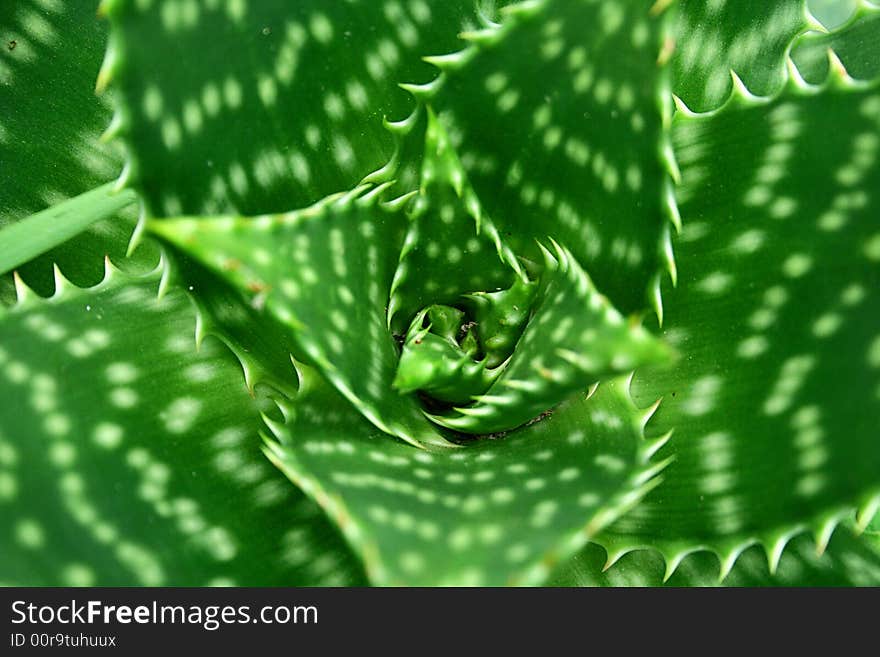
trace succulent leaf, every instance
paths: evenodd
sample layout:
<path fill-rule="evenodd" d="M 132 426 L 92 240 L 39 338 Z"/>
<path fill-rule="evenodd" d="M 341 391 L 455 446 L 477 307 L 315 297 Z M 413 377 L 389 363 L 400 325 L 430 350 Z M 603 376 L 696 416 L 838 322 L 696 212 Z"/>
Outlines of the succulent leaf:
<path fill-rule="evenodd" d="M 679 196 L 686 221 L 678 247 L 682 286 L 665 292 L 668 314 L 663 334 L 679 352 L 689 355 L 672 369 L 649 368 L 637 373 L 633 386 L 636 401 L 667 395 L 656 419 L 655 431 L 676 430 L 671 446 L 677 457 L 668 474 L 675 486 L 661 487 L 601 539 L 616 556 L 632 545 L 654 545 L 663 552 L 672 571 L 681 556 L 699 547 L 712 548 L 728 567 L 748 544 L 762 542 L 773 567 L 791 536 L 811 528 L 824 543 L 839 520 L 854 508 L 874 504 L 880 490 L 880 456 L 876 441 L 876 418 L 880 416 L 880 376 L 877 358 L 880 323 L 876 314 L 880 255 L 879 190 L 880 96 L 877 84 L 855 84 L 838 67 L 823 87 L 810 87 L 792 77 L 783 92 L 773 98 L 757 98 L 739 90 L 719 111 L 704 115 L 677 114 L 673 136 L 684 176 Z"/>
<path fill-rule="evenodd" d="M 514 352 L 520 338 L 529 320 L 538 290 L 538 281 L 524 281 L 518 278 L 510 288 L 492 292 L 478 292 L 466 295 L 462 302 L 472 318 L 475 330 L 481 338 L 480 342 L 481 352 L 485 354 L 488 367 L 496 367 L 508 360 Z"/>
<path fill-rule="evenodd" d="M 0 499 L 0 584 L 311 584 L 822 585 L 868 585 L 880 582 L 880 456 L 875 439 L 880 404 L 880 72 L 878 0 L 526 0 L 374 1 L 103 0 L 112 28 L 97 88 L 111 87 L 115 115 L 91 91 L 104 36 L 88 2 L 4 0 L 0 16 L 8 40 L 0 53 L 0 273 L 0 306 Z M 126 156 L 97 139 L 107 121 L 106 139 L 121 136 Z"/>
<path fill-rule="evenodd" d="M 486 357 L 479 358 L 479 345 L 472 328 L 467 330 L 461 320 L 465 313 L 455 308 L 440 306 L 432 306 L 416 316 L 405 339 L 393 384 L 395 389 L 405 394 L 420 391 L 437 401 L 455 404 L 468 404 L 474 396 L 484 394 L 503 371 L 502 367 L 490 368 Z M 450 316 L 458 320 L 450 327 L 438 326 L 437 314 Z"/>
<path fill-rule="evenodd" d="M 76 197 L 116 178 L 123 163 L 117 149 L 100 141 L 111 115 L 107 96 L 95 96 L 94 85 L 106 42 L 106 25 L 96 17 L 93 3 L 42 0 L 4 0 L 0 6 L 3 41 L 0 48 L 0 169 L 3 183 L 0 195 L 0 230 L 61 202 Z M 105 255 L 110 254 L 116 262 L 124 258 L 136 214 L 132 208 L 118 216 L 101 220 L 83 233 L 61 243 L 58 237 L 34 255 L 41 255 L 34 262 L 16 263 L 21 278 L 41 294 L 50 295 L 54 287 L 53 267 L 56 263 L 74 283 L 94 285 L 102 279 Z M 79 227 L 68 224 L 64 238 L 77 234 Z M 33 254 L 22 249 L 19 259 Z M 0 278 L 7 287 L 11 277 Z"/>
<path fill-rule="evenodd" d="M 657 298 L 653 293 L 660 271 L 674 269 L 667 246 L 670 221 L 676 219 L 670 181 L 675 166 L 667 147 L 664 125 L 670 112 L 666 60 L 657 61 L 667 34 L 668 15 L 649 11 L 650 2 L 570 1 L 545 0 L 512 4 L 501 11 L 502 22 L 464 36 L 471 45 L 457 54 L 430 59 L 442 73 L 431 85 L 408 86 L 419 101 L 431 104 L 448 133 L 484 210 L 514 254 L 534 260 L 542 259 L 537 243 L 550 237 L 567 246 L 615 306 L 625 313 L 640 312 Z"/>
<path fill-rule="evenodd" d="M 386 313 L 388 294 L 408 218 L 398 206 L 386 206 L 380 201 L 378 188 L 328 198 L 310 209 L 258 218 L 201 218 L 153 221 L 150 228 L 237 287 L 288 329 L 303 358 L 316 366 L 359 411 L 385 432 L 412 443 L 444 445 L 448 443 L 424 417 L 414 397 L 398 395 L 392 389 L 398 357 L 395 343 L 387 328 Z"/>
<path fill-rule="evenodd" d="M 605 384 L 588 400 L 586 394 L 577 396 L 543 420 L 501 439 L 476 441 L 457 451 L 418 451 L 377 431 L 310 369 L 303 366 L 303 386 L 297 399 L 281 404 L 287 423 L 268 421 L 272 434 L 266 448 L 272 461 L 327 511 L 365 562 L 371 582 L 388 585 L 489 585 L 541 583 L 554 565 L 570 556 L 603 526 L 636 501 L 659 480 L 654 476 L 665 464 L 648 462 L 657 445 L 642 440 L 643 412 L 631 403 L 624 380 Z"/>
<path fill-rule="evenodd" d="M 809 536 L 796 537 L 782 556 L 775 574 L 769 572 L 765 556 L 759 547 L 753 546 L 744 552 L 723 582 L 723 586 L 742 587 L 771 586 L 794 587 L 873 586 L 880 580 L 880 543 L 860 540 L 848 532 L 840 531 L 835 534 L 826 550 L 819 556 Z M 661 554 L 648 550 L 639 550 L 625 555 L 610 568 L 603 570 L 606 559 L 605 551 L 595 544 L 590 544 L 574 559 L 557 573 L 552 581 L 556 586 L 632 586 L 711 587 L 720 585 L 718 560 L 714 555 L 703 552 L 687 556 L 670 579 L 664 582 L 665 565 Z"/>
<path fill-rule="evenodd" d="M 668 360 L 669 353 L 666 347 L 640 326 L 628 323 L 595 287 L 569 251 L 555 244 L 553 253 L 545 251 L 545 267 L 532 316 L 505 369 L 485 394 L 475 399 L 475 404 L 432 413 L 430 417 L 444 426 L 468 433 L 492 433 L 512 429 L 541 414 L 576 392 L 606 378 L 628 372 L 642 365 Z"/>
<path fill-rule="evenodd" d="M 830 49 L 844 66 L 851 77 L 862 80 L 872 80 L 880 75 L 880 5 L 873 4 L 865 0 L 859 0 L 857 10 L 845 23 L 829 33 L 811 32 L 798 39 L 792 52 L 792 57 L 804 79 L 817 85 L 827 78 L 829 66 L 828 53 Z"/>
<path fill-rule="evenodd" d="M 460 303 L 466 293 L 489 292 L 511 287 L 515 280 L 526 278 L 515 255 L 501 238 L 491 219 L 483 213 L 479 199 L 470 184 L 446 132 L 433 112 L 428 111 L 421 176 L 421 188 L 410 209 L 411 217 L 392 284 L 388 311 L 390 328 L 395 331 L 402 331 L 419 311 L 432 304 Z"/>
<path fill-rule="evenodd" d="M 56 295 L 42 300 L 20 284 L 21 299 L 14 308 L 0 311 L 0 389 L 4 411 L 0 418 L 0 579 L 6 585 L 71 585 L 76 586 L 261 584 L 265 585 L 356 584 L 363 582 L 360 570 L 333 527 L 310 501 L 295 489 L 261 456 L 259 438 L 261 407 L 241 385 L 240 368 L 229 352 L 211 340 L 195 354 L 193 307 L 180 290 L 156 299 L 162 271 L 137 279 L 110 268 L 102 282 L 92 289 L 76 289 L 58 274 Z"/>
<path fill-rule="evenodd" d="M 295 394 L 299 379 L 290 355 L 297 350 L 288 327 L 264 312 L 258 296 L 255 303 L 243 298 L 241 292 L 231 283 L 218 276 L 210 269 L 166 243 L 167 264 L 163 281 L 164 289 L 185 289 L 197 309 L 196 344 L 200 344 L 209 334 L 225 343 L 241 362 L 247 388 L 253 392 L 259 384 L 289 396 Z"/>
<path fill-rule="evenodd" d="M 673 62 L 674 76 L 673 92 L 693 111 L 703 112 L 716 109 L 728 98 L 732 89 L 731 71 L 735 73 L 754 94 L 771 95 L 780 89 L 786 81 L 785 62 L 791 44 L 796 37 L 810 29 L 824 29 L 809 12 L 806 0 L 766 0 L 756 3 L 749 0 L 679 0 L 678 22 L 675 29 Z"/>
<path fill-rule="evenodd" d="M 441 2 L 365 2 L 287 1 L 191 3 L 120 1 L 104 3 L 113 27 L 113 38 L 102 72 L 101 84 L 112 84 L 120 100 L 120 130 L 129 148 L 131 183 L 141 190 L 153 216 L 270 213 L 305 207 L 330 194 L 353 187 L 369 173 L 384 166 L 396 151 L 396 139 L 383 125 L 383 118 L 406 116 L 411 111 L 409 97 L 392 82 L 422 78 L 431 70 L 419 57 L 455 49 L 460 30 L 479 24 L 474 0 L 445 0 Z"/>

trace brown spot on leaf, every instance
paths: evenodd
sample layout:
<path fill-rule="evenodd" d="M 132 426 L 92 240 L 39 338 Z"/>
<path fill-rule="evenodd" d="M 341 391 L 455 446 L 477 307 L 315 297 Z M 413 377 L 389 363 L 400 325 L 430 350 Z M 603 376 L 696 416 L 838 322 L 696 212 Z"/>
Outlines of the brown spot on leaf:
<path fill-rule="evenodd" d="M 524 426 L 530 426 L 536 423 L 540 422 L 553 414 L 553 409 L 548 409 L 550 410 L 545 411 L 538 416 L 528 421 Z"/>

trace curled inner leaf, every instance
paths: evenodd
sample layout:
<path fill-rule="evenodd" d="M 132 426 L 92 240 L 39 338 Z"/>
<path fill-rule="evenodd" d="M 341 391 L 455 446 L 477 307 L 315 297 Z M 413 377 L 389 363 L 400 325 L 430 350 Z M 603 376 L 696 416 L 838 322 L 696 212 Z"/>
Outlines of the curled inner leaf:
<path fill-rule="evenodd" d="M 536 295 L 537 283 L 518 280 L 509 290 L 474 293 L 462 296 L 461 305 L 465 310 L 449 305 L 433 305 L 418 313 L 407 332 L 394 384 L 401 393 L 421 391 L 429 397 L 428 401 L 456 404 L 466 404 L 487 391 L 503 372 L 528 321 Z"/>
<path fill-rule="evenodd" d="M 473 396 L 485 393 L 504 369 L 500 366 L 490 370 L 487 357 L 480 357 L 480 348 L 473 322 L 465 321 L 465 312 L 449 306 L 432 306 L 418 314 L 410 326 L 402 352 L 393 386 L 403 393 L 423 391 L 433 400 L 455 404 L 468 403 Z"/>

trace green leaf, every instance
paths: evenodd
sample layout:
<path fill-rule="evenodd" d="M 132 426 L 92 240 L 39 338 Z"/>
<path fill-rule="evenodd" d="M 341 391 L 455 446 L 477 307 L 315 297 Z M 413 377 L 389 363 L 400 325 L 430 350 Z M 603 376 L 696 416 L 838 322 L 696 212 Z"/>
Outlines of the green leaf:
<path fill-rule="evenodd" d="M 155 221 L 152 229 L 243 290 L 256 294 L 271 315 L 289 327 L 299 348 L 360 411 L 378 427 L 409 442 L 444 444 L 444 439 L 424 420 L 415 397 L 390 395 L 396 381 L 403 392 L 429 388 L 396 378 L 397 353 L 385 326 L 385 298 L 390 287 L 393 256 L 406 243 L 397 271 L 393 299 L 425 230 L 417 211 L 404 242 L 405 215 L 400 210 L 384 210 L 378 200 L 379 188 L 360 198 L 360 191 L 325 201 L 311 210 L 256 219 L 212 218 Z M 472 406 L 431 413 L 428 417 L 448 428 L 468 433 L 491 433 L 516 428 L 601 378 L 626 372 L 644 363 L 659 360 L 667 353 L 643 328 L 631 327 L 597 290 L 570 253 L 556 246 L 555 256 L 545 251 L 545 266 L 538 306 L 508 367 L 493 386 Z M 447 189 L 458 165 L 431 118 L 429 122 L 426 170 Z M 502 245 L 492 224 L 487 221 L 480 225 L 503 260 L 512 266 L 514 256 Z M 475 234 L 471 218 L 452 208 L 452 229 L 463 223 L 470 236 Z M 468 206 L 478 208 L 478 202 L 460 173 L 457 185 Z M 475 271 L 492 271 L 492 265 L 474 263 Z M 409 296 L 420 303 L 427 300 L 426 292 Z M 493 259 L 498 270 L 507 271 L 509 266 Z M 407 357 L 405 367 L 411 375 L 414 361 Z M 419 352 L 442 343 L 428 341 Z M 407 350 L 422 339 L 413 335 Z M 450 381 L 435 382 L 445 390 Z"/>
<path fill-rule="evenodd" d="M 475 404 L 432 413 L 430 417 L 444 426 L 468 433 L 491 433 L 515 428 L 551 408 L 579 390 L 599 381 L 628 372 L 642 365 L 668 360 L 666 347 L 638 325 L 630 325 L 598 291 L 570 253 L 554 243 L 554 253 L 545 252 L 545 267 L 532 316 L 504 371 L 484 395 L 475 398 Z"/>
<path fill-rule="evenodd" d="M 766 559 L 758 547 L 749 548 L 741 556 L 722 585 L 730 587 L 766 587 L 770 586 L 799 587 L 877 586 L 880 582 L 880 543 L 860 539 L 847 532 L 836 532 L 823 555 L 817 555 L 812 540 L 806 536 L 797 537 L 782 557 L 775 573 L 771 574 L 768 569 Z M 664 566 L 662 555 L 649 550 L 641 550 L 630 553 L 623 557 L 608 570 L 603 572 L 607 554 L 597 544 L 590 544 L 574 559 L 554 575 L 553 586 L 633 586 L 640 587 L 664 585 Z M 665 584 L 674 587 L 709 587 L 721 585 L 718 578 L 719 566 L 716 556 L 706 553 L 696 553 L 685 558 L 675 573 Z"/>
<path fill-rule="evenodd" d="M 114 179 L 122 166 L 117 150 L 100 142 L 100 137 L 111 117 L 106 98 L 95 97 L 94 86 L 106 43 L 105 28 L 95 15 L 96 3 L 86 1 L 68 2 L 61 0 L 4 0 L 0 6 L 0 25 L 4 26 L 0 55 L 0 169 L 3 173 L 3 191 L 0 195 L 0 230 L 61 201 L 76 197 Z M 124 255 L 135 222 L 133 210 L 95 223 L 86 232 L 69 240 L 33 262 L 19 267 L 20 276 L 40 293 L 48 296 L 53 288 L 52 265 L 57 263 L 65 274 L 78 284 L 95 284 L 101 279 L 105 254 L 120 260 Z M 75 224 L 68 224 L 65 217 L 64 237 L 73 236 Z"/>
<path fill-rule="evenodd" d="M 729 97 L 732 88 L 731 71 L 735 72 L 751 92 L 758 95 L 767 95 L 777 92 L 785 83 L 785 61 L 790 45 L 795 38 L 809 29 L 825 29 L 808 12 L 805 0 L 765 0 L 761 2 L 746 0 L 678 0 L 679 18 L 675 32 L 673 64 L 674 72 L 673 92 L 693 111 L 707 111 L 717 108 Z"/>
<path fill-rule="evenodd" d="M 315 506 L 292 487 L 259 453 L 260 407 L 241 385 L 239 365 L 226 349 L 209 340 L 196 355 L 192 338 L 195 322 L 190 302 L 179 291 L 155 298 L 161 272 L 138 280 L 111 269 L 96 288 L 81 290 L 58 278 L 59 289 L 51 299 L 40 299 L 21 286 L 22 300 L 12 309 L 0 311 L 0 394 L 3 400 L 0 428 L 0 581 L 7 585 L 75 585 L 79 586 L 248 584 L 259 585 L 357 584 L 363 581 L 358 567 L 333 528 Z"/>
<path fill-rule="evenodd" d="M 13 224 L 0 228 L 0 273 L 5 273 L 16 267 L 66 241 L 93 224 L 109 217 L 136 201 L 136 195 L 129 190 L 115 191 L 113 183 L 108 184 L 72 199 L 61 203 Z"/>
<path fill-rule="evenodd" d="M 666 67 L 657 63 L 669 19 L 649 13 L 650 2 L 564 1 L 546 0 L 514 4 L 502 10 L 503 22 L 463 36 L 472 44 L 458 53 L 430 59 L 442 72 L 431 84 L 407 86 L 420 101 L 431 104 L 449 134 L 477 196 L 511 250 L 522 258 L 542 259 L 535 240 L 546 241 L 549 236 L 569 248 L 611 302 L 626 314 L 660 302 L 655 293 L 661 270 L 674 270 L 668 243 L 669 222 L 676 218 L 669 180 L 675 165 L 666 146 L 664 123 L 670 111 Z"/>
<path fill-rule="evenodd" d="M 324 508 L 362 558 L 372 583 L 383 585 L 475 585 L 540 584 L 556 563 L 566 558 L 658 481 L 654 476 L 665 464 L 651 465 L 647 460 L 663 441 L 648 443 L 640 435 L 646 414 L 632 404 L 623 381 L 605 384 L 591 397 L 579 395 L 545 419 L 502 439 L 476 441 L 459 450 L 421 451 L 398 441 L 390 441 L 362 418 L 309 368 L 303 368 L 303 385 L 298 399 L 281 405 L 287 422 L 267 422 L 276 439 L 268 441 L 268 455 L 285 473 Z"/>
<path fill-rule="evenodd" d="M 113 272 L 95 290 L 71 289 L 57 273 L 58 294 L 47 300 L 32 297 L 18 276 L 19 303 L 0 313 L 0 548 L 0 580 L 15 583 L 313 583 L 365 582 L 317 504 L 330 515 L 377 584 L 643 583 L 732 584 L 875 584 L 880 580 L 876 512 L 880 506 L 880 464 L 875 425 L 880 413 L 880 165 L 880 83 L 876 66 L 876 1 L 826 35 L 807 7 L 839 23 L 848 0 L 824 11 L 812 0 L 635 0 L 527 0 L 495 12 L 490 0 L 348 2 L 212 0 L 105 0 L 114 29 L 98 87 L 113 83 L 119 103 L 108 135 L 123 135 L 129 154 L 117 187 L 143 191 L 151 225 L 169 247 L 161 268 L 145 281 Z M 98 188 L 100 158 L 91 117 L 108 113 L 91 95 L 88 53 L 102 41 L 91 14 L 56 0 L 6 0 L 0 16 L 16 37 L 0 50 L 0 164 L 14 185 L 0 202 L 0 226 L 17 264 L 90 222 L 82 192 Z M 50 258 L 75 276 L 98 276 L 99 255 L 122 253 L 132 216 L 102 223 L 22 271 L 30 286 L 51 294 Z M 629 381 L 607 379 L 664 354 L 641 324 L 647 301 L 680 358 L 672 367 L 651 365 Z M 413 391 L 436 393 L 423 407 L 474 432 L 501 432 L 470 440 L 428 422 Z M 256 455 L 260 411 L 272 434 L 263 450 L 312 500 L 308 501 Z M 71 195 L 76 211 L 49 240 L 31 228 L 72 207 L 43 208 Z M 435 363 L 493 370 L 424 377 Z M 686 219 L 675 262 L 670 235 L 680 203 Z M 854 513 L 861 540 L 833 532 Z M 642 431 L 663 395 L 665 399 L 645 441 Z M 402 358 L 393 340 L 409 325 Z M 9 277 L 0 280 L 0 302 L 11 294 Z M 655 476 L 676 455 L 664 485 Z M 282 394 L 271 407 L 263 383 Z M 202 352 L 184 349 L 191 331 Z M 93 184 L 63 186 L 94 173 Z"/>
<path fill-rule="evenodd" d="M 454 307 L 434 305 L 418 314 L 411 324 L 403 345 L 393 385 L 394 389 L 404 394 L 416 391 L 424 392 L 434 401 L 456 404 L 469 404 L 473 397 L 484 394 L 502 372 L 504 367 L 489 368 L 488 357 L 480 358 L 479 347 L 473 326 L 466 328 L 468 324 L 464 322 L 464 312 Z M 458 336 L 464 333 L 460 343 Z"/>
<path fill-rule="evenodd" d="M 14 282 L 11 277 L 0 277 L 0 306 L 9 306 L 14 304 L 16 298 Z"/>
<path fill-rule="evenodd" d="M 539 282 L 517 280 L 509 289 L 492 292 L 480 292 L 467 295 L 463 302 L 483 338 L 481 346 L 486 355 L 487 364 L 491 367 L 497 367 L 512 355 L 527 324 L 539 289 Z"/>
<path fill-rule="evenodd" d="M 828 77 L 829 62 L 828 51 L 832 50 L 852 78 L 864 80 L 872 80 L 880 75 L 880 6 L 872 4 L 866 0 L 860 0 L 857 10 L 846 23 L 827 34 L 809 33 L 798 39 L 792 52 L 792 57 L 804 79 L 812 83 L 819 83 Z"/>
<path fill-rule="evenodd" d="M 328 195 L 351 187 L 394 157 L 396 137 L 383 126 L 383 120 L 409 115 L 413 103 L 394 82 L 423 78 L 431 70 L 419 57 L 455 49 L 459 30 L 477 23 L 476 0 L 392 2 L 329 2 L 318 0 L 246 2 L 242 0 L 200 3 L 113 1 L 104 3 L 112 24 L 112 38 L 100 83 L 112 83 L 119 100 L 117 129 L 130 149 L 130 181 L 145 197 L 153 215 L 278 212 L 307 206 Z"/>
<path fill-rule="evenodd" d="M 642 328 L 630 327 L 594 286 L 570 253 L 553 242 L 554 254 L 541 247 L 544 263 L 539 283 L 531 284 L 488 216 L 483 215 L 481 205 L 442 126 L 429 109 L 422 189 L 417 201 L 392 288 L 389 315 L 406 316 L 435 297 L 435 303 L 456 303 L 471 310 L 470 319 L 481 344 L 482 360 L 460 350 L 453 336 L 442 339 L 423 327 L 418 316 L 409 328 L 396 381 L 399 390 L 422 390 L 435 399 L 457 403 L 458 407 L 428 415 L 442 426 L 468 433 L 492 433 L 512 429 L 530 420 L 603 377 L 629 372 L 639 365 L 661 359 L 665 352 Z M 487 293 L 481 290 L 492 290 L 512 279 L 516 282 L 509 290 Z M 498 252 L 498 259 L 482 255 L 485 250 Z"/>
<path fill-rule="evenodd" d="M 409 211 L 411 216 L 392 284 L 388 311 L 389 325 L 395 332 L 402 332 L 418 312 L 430 305 L 460 303 L 464 294 L 509 288 L 517 278 L 526 278 L 516 257 L 503 242 L 492 220 L 483 214 L 480 201 L 470 184 L 446 132 L 433 112 L 428 111 L 420 189 Z"/>
<path fill-rule="evenodd" d="M 872 521 L 869 523 L 865 532 L 875 543 L 880 544 L 880 515 L 875 515 Z"/>
<path fill-rule="evenodd" d="M 261 384 L 288 396 L 294 395 L 298 384 L 296 371 L 291 360 L 291 355 L 296 349 L 289 328 L 265 313 L 257 298 L 255 303 L 244 300 L 236 287 L 181 251 L 166 245 L 168 249 L 163 251 L 168 261 L 164 285 L 187 291 L 197 310 L 196 343 L 200 344 L 209 335 L 223 341 L 241 362 L 247 388 L 252 391 Z"/>
<path fill-rule="evenodd" d="M 423 415 L 414 397 L 391 394 L 397 361 L 396 344 L 387 329 L 386 312 L 388 294 L 407 219 L 398 206 L 387 206 L 379 200 L 380 187 L 367 192 L 360 188 L 349 194 L 333 196 L 306 210 L 257 218 L 203 218 L 153 221 L 150 228 L 254 299 L 254 303 L 288 328 L 299 350 L 361 413 L 382 430 L 414 444 L 448 444 Z"/>
<path fill-rule="evenodd" d="M 634 545 L 653 545 L 665 553 L 671 573 L 681 556 L 702 546 L 718 553 L 726 572 L 744 547 L 760 541 L 774 565 L 790 537 L 809 528 L 824 546 L 840 518 L 859 505 L 876 510 L 880 488 L 880 458 L 876 438 L 876 419 L 880 414 L 880 320 L 874 310 L 880 302 L 880 166 L 880 94 L 878 84 L 856 85 L 836 71 L 823 88 L 807 87 L 792 79 L 779 96 L 760 100 L 739 89 L 724 107 L 709 115 L 677 114 L 674 136 L 684 178 L 679 197 L 686 224 L 677 248 L 683 286 L 665 293 L 669 319 L 662 333 L 685 358 L 675 368 L 639 371 L 632 387 L 636 401 L 665 396 L 654 431 L 676 430 L 671 446 L 677 457 L 669 472 L 668 481 L 601 539 L 615 558 Z"/>

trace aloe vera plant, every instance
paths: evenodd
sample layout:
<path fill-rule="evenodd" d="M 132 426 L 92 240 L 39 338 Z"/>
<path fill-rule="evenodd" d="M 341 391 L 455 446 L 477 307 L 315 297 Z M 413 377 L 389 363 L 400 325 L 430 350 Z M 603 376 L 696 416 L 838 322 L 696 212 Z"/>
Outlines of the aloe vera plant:
<path fill-rule="evenodd" d="M 30 585 L 697 585 L 860 585 L 879 584 L 880 422 L 880 7 L 870 2 L 698 0 L 386 0 L 382 1 L 106 0 L 100 6 L 56 0 L 7 0 L 0 9 L 4 45 L 0 62 L 0 271 L 0 377 L 0 582 Z"/>

